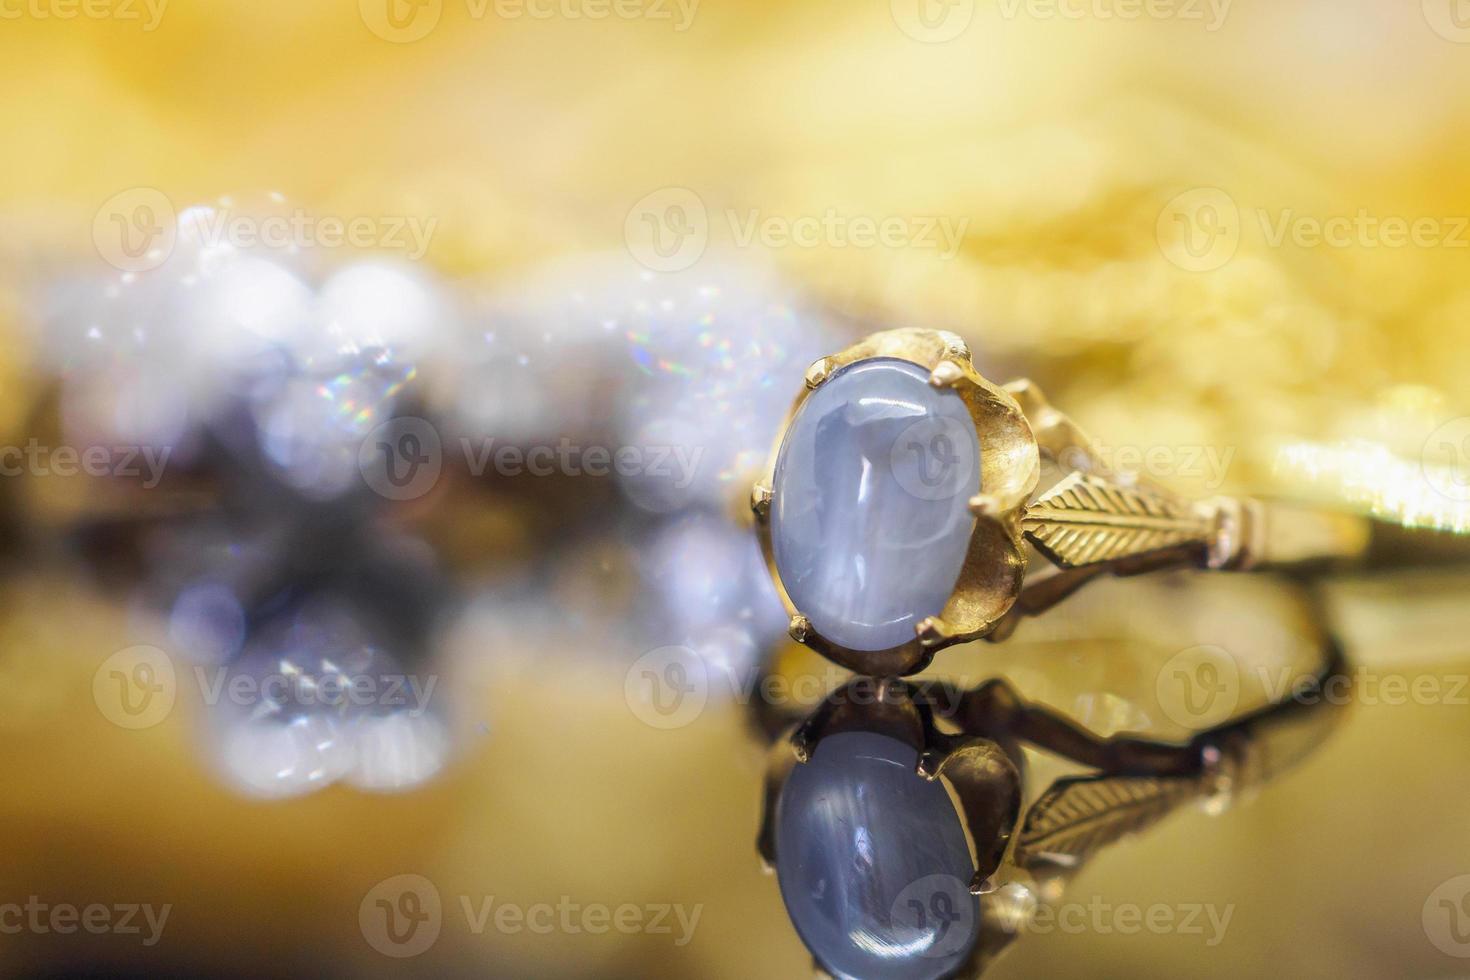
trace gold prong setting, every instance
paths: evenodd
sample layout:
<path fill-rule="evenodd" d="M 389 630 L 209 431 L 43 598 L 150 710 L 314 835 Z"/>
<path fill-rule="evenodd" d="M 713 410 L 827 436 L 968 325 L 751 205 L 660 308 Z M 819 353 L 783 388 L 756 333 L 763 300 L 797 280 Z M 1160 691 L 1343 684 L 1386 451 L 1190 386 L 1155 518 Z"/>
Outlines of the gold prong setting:
<path fill-rule="evenodd" d="M 924 669 L 938 650 L 985 635 L 999 623 L 1019 595 L 1026 554 L 1020 531 L 1020 516 L 1041 469 L 1035 440 L 1015 398 L 979 375 L 971 365 L 968 346 L 956 335 L 936 330 L 904 329 L 875 334 L 841 352 L 817 360 L 805 372 L 806 389 L 797 397 L 778 436 L 765 473 L 751 492 L 751 506 L 769 569 L 791 620 L 791 636 L 839 664 L 863 674 L 902 676 Z M 853 365 L 873 359 L 896 359 L 924 368 L 930 385 L 959 395 L 968 411 L 978 440 L 979 493 L 967 501 L 974 520 L 970 527 L 968 549 L 950 597 L 936 616 L 917 624 L 912 639 L 886 651 L 850 649 L 822 635 L 792 600 L 776 566 L 772 541 L 777 496 L 776 465 L 789 428 L 808 397 L 836 374 Z"/>
<path fill-rule="evenodd" d="M 930 372 L 929 383 L 935 388 L 949 388 L 953 387 L 966 378 L 965 368 L 960 364 L 952 360 L 943 360 Z"/>
<path fill-rule="evenodd" d="M 970 498 L 968 506 L 971 512 L 976 518 L 997 519 L 1003 512 L 1002 502 L 993 495 L 985 494 L 978 494 Z"/>
<path fill-rule="evenodd" d="M 750 507 L 756 518 L 763 521 L 768 518 L 772 496 L 772 490 L 769 485 L 758 482 L 752 486 L 750 497 Z"/>
<path fill-rule="evenodd" d="M 921 644 L 928 650 L 942 646 L 951 636 L 948 626 L 939 617 L 928 617 L 916 625 L 916 634 Z"/>
<path fill-rule="evenodd" d="M 805 373 L 805 382 L 807 389 L 812 390 L 816 389 L 830 377 L 833 371 L 833 359 L 829 357 L 824 357 L 815 361 L 810 365 Z"/>

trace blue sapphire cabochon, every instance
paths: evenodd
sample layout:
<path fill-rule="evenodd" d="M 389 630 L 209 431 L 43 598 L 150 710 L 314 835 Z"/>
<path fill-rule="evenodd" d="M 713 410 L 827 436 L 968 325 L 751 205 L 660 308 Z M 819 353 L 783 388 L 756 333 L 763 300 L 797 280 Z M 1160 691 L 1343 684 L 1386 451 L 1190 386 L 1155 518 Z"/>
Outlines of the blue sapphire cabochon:
<path fill-rule="evenodd" d="M 968 502 L 979 490 L 979 439 L 966 402 L 953 388 L 931 386 L 927 369 L 898 358 L 873 358 L 840 369 L 807 397 L 793 418 L 779 450 L 773 478 L 770 523 L 773 555 L 777 572 L 792 603 L 823 638 L 855 651 L 891 650 L 915 639 L 917 624 L 941 613 L 962 570 L 974 521 Z"/>

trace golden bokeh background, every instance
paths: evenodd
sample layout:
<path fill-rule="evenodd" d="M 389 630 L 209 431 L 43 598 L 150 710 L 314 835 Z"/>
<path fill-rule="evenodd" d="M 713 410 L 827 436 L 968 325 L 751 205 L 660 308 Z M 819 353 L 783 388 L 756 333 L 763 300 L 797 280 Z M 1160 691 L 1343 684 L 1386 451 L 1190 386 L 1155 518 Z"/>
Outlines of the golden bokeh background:
<path fill-rule="evenodd" d="M 96 264 L 93 224 L 106 201 L 133 188 L 159 188 L 175 204 L 277 192 L 320 215 L 413 214 L 438 222 L 425 262 L 450 289 L 502 288 L 565 255 L 625 249 L 630 210 L 672 187 L 693 192 L 709 217 L 709 252 L 772 264 L 805 294 L 860 326 L 927 325 L 961 332 L 990 378 L 1029 375 L 1113 447 L 1213 447 L 1233 454 L 1223 486 L 1330 495 L 1423 521 L 1423 494 L 1290 462 L 1372 441 L 1415 465 L 1431 432 L 1470 411 L 1470 16 L 1462 2 L 945 0 L 635 3 L 636 17 L 570 17 L 596 0 L 562 0 L 544 20 L 462 0 L 386 0 L 427 34 L 404 44 L 376 0 L 169 1 L 153 31 L 130 19 L 54 16 L 66 0 L 0 0 L 0 322 L 6 337 L 0 431 L 23 442 L 43 394 L 31 295 L 70 269 Z M 83 580 L 17 567 L 5 587 L 0 666 L 5 793 L 0 798 L 0 899 L 173 903 L 165 940 L 147 949 L 116 936 L 0 935 L 0 969 L 11 975 L 107 969 L 154 973 L 640 977 L 801 977 L 810 965 L 753 850 L 763 752 L 737 705 L 721 705 L 678 733 L 645 726 L 623 700 L 624 667 L 581 655 L 597 635 L 516 636 L 521 656 L 486 673 L 461 651 L 448 669 L 474 733 L 444 777 L 410 794 L 373 797 L 338 788 L 276 804 L 245 800 L 221 785 L 198 758 L 199 707 L 183 698 L 165 724 L 137 733 L 116 728 L 92 704 L 93 671 L 139 631 L 134 614 Z M 1327 745 L 1252 801 L 1216 817 L 1194 808 L 1100 857 L 1076 881 L 1076 901 L 1233 903 L 1226 941 L 1208 948 L 1195 936 L 1052 935 L 1017 942 L 991 976 L 1446 976 L 1466 971 L 1426 936 L 1425 901 L 1441 882 L 1467 872 L 1466 705 L 1359 704 Z M 431 953 L 403 962 L 379 956 L 358 931 L 358 904 L 377 881 L 402 872 L 427 875 L 445 898 L 702 905 L 699 927 L 687 946 L 660 935 L 476 935 L 450 920 Z M 1375 669 L 1456 679 L 1467 672 L 1463 577 L 1351 579 L 1330 591 L 1350 654 Z M 1148 667 L 1103 677 L 1095 663 L 1118 646 L 1079 640 L 1112 603 L 1139 602 L 1134 630 L 1178 588 L 1111 585 L 1068 615 L 1062 635 L 1023 631 L 1014 648 L 967 647 L 954 662 L 980 675 L 996 668 L 1100 725 L 1153 696 Z M 740 224 L 752 213 L 787 221 L 826 214 L 965 224 L 959 248 L 741 245 Z M 447 550 L 483 542 L 513 556 L 538 547 L 508 508 L 426 532 Z M 569 601 L 608 601 L 627 585 L 614 559 L 564 587 Z M 17 492 L 47 514 L 68 512 L 70 490 L 50 484 Z M 1315 243 L 1311 227 L 1345 217 L 1353 223 L 1342 242 Z M 1161 632 L 1141 658 L 1211 640 Z M 1159 474 L 1186 492 L 1215 492 L 1199 471 Z M 1418 240 L 1393 245 L 1385 221 L 1422 229 Z"/>

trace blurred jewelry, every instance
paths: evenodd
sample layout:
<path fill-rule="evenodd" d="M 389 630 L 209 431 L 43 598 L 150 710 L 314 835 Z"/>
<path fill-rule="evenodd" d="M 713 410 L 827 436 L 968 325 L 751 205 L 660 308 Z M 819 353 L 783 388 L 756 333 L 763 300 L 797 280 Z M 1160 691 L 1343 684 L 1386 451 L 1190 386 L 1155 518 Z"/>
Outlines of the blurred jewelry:
<path fill-rule="evenodd" d="M 976 372 L 966 343 L 949 332 L 905 329 L 881 332 L 812 365 L 751 500 L 766 560 L 790 619 L 790 635 L 848 669 L 871 675 L 906 675 L 922 670 L 943 647 L 983 637 L 996 641 L 1010 635 L 1021 617 L 1042 613 L 1095 576 L 1187 567 L 1224 570 L 1361 554 L 1369 542 L 1366 520 L 1228 496 L 1193 503 L 1137 478 L 1108 471 L 1086 436 L 1027 380 L 996 386 Z M 1026 543 L 1048 559 L 1052 567 L 1030 572 Z M 1060 476 L 1038 493 L 1044 461 L 1060 468 Z"/>
<path fill-rule="evenodd" d="M 937 683 L 913 684 L 897 679 L 856 678 L 829 696 L 810 716 L 777 739 L 769 757 L 758 851 L 776 875 L 793 925 L 821 969 L 829 976 L 929 980 L 977 976 L 994 956 L 1028 928 L 1041 907 L 1058 903 L 1065 883 L 1095 850 L 1155 823 L 1184 803 L 1205 798 L 1215 811 L 1236 794 L 1264 782 L 1319 746 L 1344 697 L 1322 695 L 1346 680 L 1343 660 L 1329 639 L 1321 666 L 1290 695 L 1177 743 L 1129 735 L 1102 738 L 1048 709 L 1025 703 L 1004 680 L 992 680 L 968 691 Z M 1058 779 L 1022 813 L 1025 765 L 1020 740 L 1094 770 Z"/>

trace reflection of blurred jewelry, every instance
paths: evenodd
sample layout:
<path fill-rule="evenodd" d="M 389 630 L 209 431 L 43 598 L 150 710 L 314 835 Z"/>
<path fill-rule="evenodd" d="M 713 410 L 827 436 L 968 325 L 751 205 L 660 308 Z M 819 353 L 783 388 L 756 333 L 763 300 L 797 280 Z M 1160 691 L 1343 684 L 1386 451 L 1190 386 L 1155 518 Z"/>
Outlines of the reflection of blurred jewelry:
<path fill-rule="evenodd" d="M 1362 554 L 1369 540 L 1366 520 L 1225 496 L 1192 504 L 1141 480 L 1109 472 L 1081 431 L 1025 380 L 998 387 L 976 373 L 964 342 L 950 333 L 922 330 L 881 332 L 813 365 L 752 501 L 768 563 L 790 618 L 792 636 L 845 667 L 871 675 L 906 675 L 923 669 L 941 647 L 982 637 L 998 641 L 1011 633 L 1020 618 L 1044 611 L 1096 576 L 1178 568 L 1235 569 Z M 1027 540 L 1055 567 L 1028 573 Z M 1060 477 L 1036 495 L 1044 460 L 1059 467 Z"/>
<path fill-rule="evenodd" d="M 972 977 L 1030 924 L 1038 909 L 1058 902 L 1065 881 L 1100 847 L 1151 825 L 1183 803 L 1203 797 L 1215 805 L 1272 777 L 1319 745 L 1343 698 L 1344 664 L 1335 644 L 1326 638 L 1323 663 L 1282 702 L 1263 706 L 1178 743 L 1126 735 L 1101 738 L 1049 709 L 1025 703 L 1003 679 L 965 691 L 946 684 L 856 678 L 829 696 L 812 714 L 775 741 L 768 766 L 759 853 L 777 874 L 788 914 L 820 967 L 831 975 L 871 979 Z M 1095 771 L 1058 779 L 1022 813 L 1025 765 L 1021 740 Z M 767 731 L 779 721 L 762 705 Z"/>

